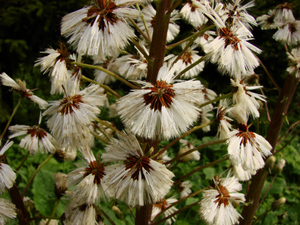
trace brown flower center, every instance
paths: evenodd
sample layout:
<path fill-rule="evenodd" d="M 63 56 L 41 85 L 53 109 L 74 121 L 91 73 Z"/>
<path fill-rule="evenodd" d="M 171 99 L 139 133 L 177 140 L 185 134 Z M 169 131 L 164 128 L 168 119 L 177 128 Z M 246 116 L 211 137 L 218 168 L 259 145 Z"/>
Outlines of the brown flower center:
<path fill-rule="evenodd" d="M 186 52 L 182 54 L 184 55 L 181 56 L 181 60 L 184 62 L 186 66 L 192 63 L 192 57 L 190 52 Z"/>
<path fill-rule="evenodd" d="M 142 168 L 148 172 L 149 172 L 154 169 L 149 165 L 150 163 L 150 158 L 142 156 L 129 156 L 125 162 L 126 171 L 127 170 L 133 170 L 134 172 L 131 176 L 132 179 L 135 180 L 141 179 L 145 179 L 145 175 L 143 173 Z M 141 173 L 141 178 L 139 177 L 140 175 Z"/>
<path fill-rule="evenodd" d="M 173 98 L 175 95 L 175 91 L 176 90 L 172 89 L 173 85 L 170 85 L 164 81 L 160 80 L 162 81 L 157 81 L 155 86 L 151 88 L 147 88 L 147 90 L 151 90 L 151 92 L 144 95 L 144 101 L 146 105 L 150 104 L 150 108 L 152 109 L 161 111 L 162 106 L 168 108 L 170 107 L 173 100 Z"/>
<path fill-rule="evenodd" d="M 249 127 L 251 127 L 246 125 L 240 124 L 239 125 L 239 133 L 236 134 L 236 136 L 242 138 L 242 142 L 241 143 L 245 146 L 249 140 L 249 144 L 254 145 L 254 141 L 255 135 L 254 133 L 248 130 Z"/>
<path fill-rule="evenodd" d="M 80 103 L 83 103 L 82 96 L 80 95 L 75 95 L 71 97 L 68 97 L 70 96 L 64 98 L 61 102 L 59 106 L 59 111 L 58 109 L 57 113 L 66 114 L 70 114 L 74 112 L 74 109 L 79 109 L 80 107 Z"/>
<path fill-rule="evenodd" d="M 112 12 L 117 8 L 117 5 L 113 2 L 107 2 L 107 0 L 97 0 L 95 5 L 88 10 L 87 17 L 82 20 L 92 25 L 93 25 L 95 21 L 99 24 L 99 29 L 104 30 L 105 26 L 106 26 L 106 22 L 112 24 L 116 23 L 118 19 L 116 15 Z M 98 20 L 96 21 L 97 20 L 96 19 L 99 14 Z"/>
<path fill-rule="evenodd" d="M 40 139 L 41 139 L 47 136 L 47 133 L 42 129 L 38 127 L 36 128 L 37 127 L 32 127 L 27 130 L 27 134 L 30 134 L 31 136 L 32 137 L 37 136 L 39 140 Z"/>
<path fill-rule="evenodd" d="M 220 30 L 220 37 L 224 39 L 225 39 L 225 47 L 228 47 L 226 46 L 231 45 L 234 50 L 239 50 L 239 48 L 238 44 L 240 41 L 241 40 L 237 38 L 237 37 L 233 35 L 232 31 L 230 31 L 226 28 L 225 27 Z"/>
<path fill-rule="evenodd" d="M 230 196 L 228 191 L 224 186 L 220 185 L 218 188 L 218 190 L 219 194 L 215 197 L 218 198 L 213 202 L 218 203 L 218 207 L 220 207 L 221 204 L 224 204 L 224 208 L 225 207 L 229 205 L 229 201 L 228 199 Z"/>
<path fill-rule="evenodd" d="M 104 173 L 105 169 L 102 162 L 101 164 L 96 161 L 92 161 L 91 163 L 90 161 L 89 167 L 85 168 L 85 171 L 84 176 L 88 176 L 89 174 L 93 174 L 94 176 L 94 184 L 100 184 L 102 179 L 106 173 L 105 172 Z"/>
<path fill-rule="evenodd" d="M 161 210 L 161 211 L 164 210 L 168 207 L 168 203 L 167 203 L 166 199 L 162 199 L 158 202 L 154 203 L 154 205 L 153 206 Z"/>

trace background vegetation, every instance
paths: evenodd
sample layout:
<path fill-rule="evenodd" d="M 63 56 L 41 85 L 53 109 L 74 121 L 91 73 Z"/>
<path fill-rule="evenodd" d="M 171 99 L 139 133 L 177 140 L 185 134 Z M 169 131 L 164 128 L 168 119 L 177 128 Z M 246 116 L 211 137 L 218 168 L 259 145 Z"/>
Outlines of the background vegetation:
<path fill-rule="evenodd" d="M 60 35 L 60 19 L 66 14 L 80 8 L 90 1 L 84 0 L 69 0 L 65 1 L 43 0 L 0 0 L 0 73 L 5 72 L 14 79 L 19 78 L 26 81 L 30 88 L 39 88 L 35 93 L 46 100 L 50 100 L 57 97 L 49 95 L 50 87 L 47 75 L 42 75 L 38 68 L 33 67 L 35 60 L 42 55 L 39 53 L 48 47 L 56 48 L 58 41 L 65 41 Z M 300 170 L 300 151 L 299 136 L 296 136 L 280 154 L 276 155 L 276 159 L 284 158 L 287 163 L 282 174 L 278 176 L 271 188 L 264 202 L 259 209 L 257 215 L 263 214 L 270 206 L 273 201 L 284 196 L 287 200 L 286 204 L 278 210 L 272 211 L 263 216 L 258 224 L 299 224 L 300 194 L 299 180 Z M 53 158 L 39 171 L 26 195 L 33 200 L 37 211 L 30 211 L 34 215 L 50 215 L 56 201 L 54 190 L 54 180 L 52 174 L 59 171 L 67 173 L 76 167 L 73 162 L 63 162 L 58 158 Z M 260 58 L 274 78 L 280 87 L 286 74 L 287 61 L 284 46 L 272 39 L 273 30 L 263 31 L 255 27 L 253 31 L 255 37 L 254 44 L 263 50 Z M 177 177 L 187 174 L 191 169 L 219 159 L 225 155 L 227 151 L 225 145 L 215 145 L 201 150 L 201 160 L 196 162 L 179 163 L 175 171 Z M 213 167 L 205 169 L 194 175 L 189 179 L 193 185 L 194 192 L 208 185 L 213 175 L 224 172 L 224 168 L 228 167 L 228 162 L 224 162 Z M 11 113 L 17 97 L 8 89 L 1 85 L 0 90 L 1 95 L 0 102 L 0 131 L 4 128 L 5 124 Z M 202 81 L 218 93 L 226 93 L 228 87 L 220 85 L 228 82 L 228 78 L 224 78 L 215 71 L 213 65 L 208 64 L 201 76 Z M 38 107 L 28 103 L 24 100 L 12 124 L 22 124 L 33 125 L 38 122 L 39 112 Z M 35 156 L 30 156 L 25 164 L 18 173 L 17 180 L 20 189 L 24 188 L 29 178 L 41 162 L 46 159 L 46 155 L 39 154 Z M 256 71 L 264 88 L 265 93 L 268 98 L 268 104 L 272 115 L 272 108 L 276 102 L 278 93 L 265 74 L 264 70 L 260 67 Z M 127 211 L 127 207 L 118 202 L 116 203 L 126 216 L 116 216 L 111 209 L 112 205 L 106 204 L 103 208 L 117 224 L 133 224 L 134 220 Z M 199 224 L 198 205 L 178 215 L 176 225 Z M 263 14 L 283 1 L 257 1 L 256 6 L 249 12 L 255 17 Z M 25 156 L 26 152 L 15 144 L 12 151 L 8 151 L 8 160 L 12 168 L 16 168 Z M 204 134 L 200 131 L 189 136 L 190 142 L 196 146 L 212 140 L 215 133 Z M 296 107 L 294 111 L 287 117 L 286 127 L 299 120 L 300 109 L 297 104 L 300 99 L 299 90 L 291 108 Z M 253 129 L 265 136 L 268 125 L 266 114 L 263 108 L 262 116 L 259 121 L 254 121 Z M 200 197 L 193 197 L 181 203 L 176 207 L 181 208 L 200 199 Z M 294 16 L 300 20 L 300 7 L 298 1 L 294 0 L 295 6 Z M 55 216 L 60 216 L 63 212 L 66 202 L 61 200 Z M 172 147 L 169 154 L 173 157 L 179 149 L 179 144 Z M 95 150 L 98 154 L 104 149 L 100 142 Z M 265 190 L 275 174 L 271 173 L 265 185 Z M 105 109 L 101 115 L 107 117 Z M 123 87 L 116 85 L 115 90 Z M 247 187 L 247 183 L 244 183 L 244 191 Z M 17 220 L 10 223 L 17 224 Z M 9 198 L 8 194 L 3 197 Z"/>

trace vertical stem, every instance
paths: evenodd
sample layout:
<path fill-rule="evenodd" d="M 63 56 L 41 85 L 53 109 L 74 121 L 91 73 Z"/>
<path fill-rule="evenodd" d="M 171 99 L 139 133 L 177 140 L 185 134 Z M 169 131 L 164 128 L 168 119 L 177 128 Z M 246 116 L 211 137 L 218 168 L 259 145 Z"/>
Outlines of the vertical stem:
<path fill-rule="evenodd" d="M 8 190 L 10 196 L 12 201 L 12 203 L 14 203 L 17 209 L 16 212 L 17 212 L 17 216 L 20 225 L 30 225 L 28 218 L 27 212 L 24 205 L 22 196 L 21 196 L 19 191 L 15 183 L 13 186 L 13 187 Z"/>
<path fill-rule="evenodd" d="M 156 78 L 159 70 L 163 64 L 164 60 L 166 43 L 167 34 L 170 16 L 171 15 L 167 13 L 171 6 L 172 1 L 170 0 L 161 0 L 158 4 L 157 11 L 156 9 L 155 23 L 153 29 L 153 34 L 152 41 L 150 49 L 150 53 L 149 57 L 150 59 L 148 63 L 148 72 L 146 81 L 150 82 L 154 84 L 156 82 Z"/>
<path fill-rule="evenodd" d="M 151 218 L 152 208 L 152 204 L 150 204 L 143 206 L 139 206 L 136 208 L 136 212 L 135 225 L 146 225 L 150 224 Z"/>
<path fill-rule="evenodd" d="M 20 225 L 30 225 L 29 220 L 26 209 L 24 205 L 23 198 L 20 193 L 16 184 L 14 183 L 12 187 L 9 189 L 8 190 L 12 203 L 15 204 L 16 208 L 17 216 Z M 6 157 L 2 157 L 4 158 L 4 163 L 7 164 L 8 164 L 7 158 Z"/>
<path fill-rule="evenodd" d="M 272 152 L 275 150 L 278 139 L 283 125 L 285 115 L 287 114 L 289 106 L 296 90 L 299 80 L 292 76 L 288 75 L 285 82 L 284 86 L 281 91 L 279 97 L 277 101 L 276 107 L 269 127 L 266 139 L 270 143 L 273 148 Z M 259 200 L 262 192 L 263 186 L 268 174 L 267 170 L 261 169 L 257 173 L 252 179 L 251 185 L 247 194 L 246 201 L 252 204 L 244 205 L 242 213 L 242 218 L 240 224 L 244 225 L 248 225 L 252 224 L 252 220 L 259 205 Z"/>
<path fill-rule="evenodd" d="M 154 26 L 153 29 L 153 34 L 152 41 L 150 49 L 148 64 L 148 71 L 146 80 L 147 82 L 156 83 L 156 80 L 159 69 L 162 67 L 164 61 L 166 42 L 168 28 L 170 16 L 168 12 L 172 5 L 172 0 L 161 0 L 157 2 L 157 6 Z M 151 219 L 152 208 L 152 204 L 143 206 L 137 207 L 136 212 L 135 225 L 147 225 L 150 223 Z M 152 146 L 156 152 L 157 150 L 158 141 L 157 138 L 154 140 L 148 140 L 147 143 L 148 143 L 146 151 L 150 151 L 149 150 Z"/>

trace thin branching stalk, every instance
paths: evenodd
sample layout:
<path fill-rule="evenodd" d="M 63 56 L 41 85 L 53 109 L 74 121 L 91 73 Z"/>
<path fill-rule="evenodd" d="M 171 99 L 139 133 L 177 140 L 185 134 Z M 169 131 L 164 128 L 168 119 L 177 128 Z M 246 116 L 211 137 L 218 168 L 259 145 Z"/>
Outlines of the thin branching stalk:
<path fill-rule="evenodd" d="M 289 127 L 279 138 L 277 144 L 278 145 L 286 140 L 287 137 L 288 139 L 288 135 L 289 136 L 293 133 L 300 123 L 300 120 L 296 122 Z"/>
<path fill-rule="evenodd" d="M 169 219 L 185 210 L 186 210 L 199 204 L 201 202 L 199 201 L 196 202 L 191 204 L 184 207 L 177 211 L 162 219 L 158 221 L 151 224 L 152 225 L 156 225 L 160 224 L 165 221 Z"/>
<path fill-rule="evenodd" d="M 47 159 L 45 161 L 41 163 L 32 175 L 23 191 L 21 196 L 22 196 L 23 199 L 29 186 L 33 180 L 37 172 L 51 159 L 54 155 L 55 154 L 50 154 L 52 155 L 49 155 Z"/>
<path fill-rule="evenodd" d="M 147 60 L 149 60 L 149 56 L 142 47 L 143 46 L 139 46 L 141 45 L 133 38 L 131 38 L 131 40 L 134 45 L 143 55 Z"/>
<path fill-rule="evenodd" d="M 173 163 L 175 161 L 179 160 L 183 157 L 195 151 L 212 145 L 224 143 L 227 140 L 225 139 L 221 139 L 223 140 L 219 140 L 205 143 L 205 144 L 198 146 L 190 150 L 185 152 L 185 153 L 178 155 L 174 158 L 173 159 L 166 162 L 164 163 L 167 165 Z"/>
<path fill-rule="evenodd" d="M 298 132 L 293 135 L 285 145 L 278 150 L 276 150 L 275 149 L 274 154 L 278 154 L 280 152 L 287 146 L 292 142 L 292 140 L 300 134 L 300 129 Z"/>
<path fill-rule="evenodd" d="M 159 156 L 160 156 L 172 146 L 178 142 L 179 140 L 195 131 L 207 126 L 208 126 L 214 123 L 215 121 L 213 120 L 209 122 L 210 123 L 199 125 L 200 126 L 196 126 L 191 129 L 183 134 L 179 137 L 175 139 L 170 143 L 162 149 L 159 152 L 155 157 L 155 158 L 159 158 Z"/>
<path fill-rule="evenodd" d="M 122 97 L 118 94 L 118 93 L 113 90 L 108 86 L 97 82 L 83 75 L 81 77 L 82 79 L 91 83 L 97 84 L 98 85 L 103 88 L 114 96 L 118 98 Z"/>
<path fill-rule="evenodd" d="M 182 0 L 176 0 L 176 1 L 173 5 L 169 10 L 167 13 L 167 14 L 171 14 L 182 2 Z"/>
<path fill-rule="evenodd" d="M 55 205 L 51 214 L 51 218 L 52 217 L 54 216 L 60 202 L 60 198 L 59 197 L 56 201 Z M 46 224 L 46 225 L 50 225 L 49 224 L 51 220 L 50 218 L 49 218 Z"/>
<path fill-rule="evenodd" d="M 118 133 L 123 133 L 117 129 L 117 128 L 110 124 L 98 118 L 94 120 L 100 123 L 108 128 L 109 128 L 114 131 Z"/>
<path fill-rule="evenodd" d="M 204 169 L 205 168 L 213 166 L 217 164 L 225 161 L 229 159 L 229 156 L 226 157 L 215 161 L 202 166 L 196 168 L 187 174 L 177 180 L 173 183 L 173 186 L 178 184 L 191 175 L 199 171 Z"/>
<path fill-rule="evenodd" d="M 19 170 L 23 165 L 26 161 L 29 155 L 29 150 L 26 155 L 20 164 L 16 169 L 16 171 L 20 171 Z"/>
<path fill-rule="evenodd" d="M 259 57 L 255 55 L 258 60 L 260 64 L 263 68 L 266 73 L 271 81 L 279 92 L 281 91 L 281 89 L 277 84 L 269 72 L 265 66 L 259 58 Z"/>
<path fill-rule="evenodd" d="M 18 101 L 17 104 L 13 110 L 13 111 L 3 131 L 0 137 L 0 140 L 2 140 L 7 130 L 10 125 L 11 122 L 19 107 L 23 99 L 23 97 L 21 96 Z"/>
<path fill-rule="evenodd" d="M 258 208 L 259 208 L 261 204 L 262 204 L 268 193 L 270 189 L 278 175 L 278 173 L 276 174 L 275 175 L 270 183 L 263 196 L 258 206 Z"/>
<path fill-rule="evenodd" d="M 166 45 L 166 50 L 170 50 L 185 42 L 186 42 L 196 37 L 200 36 L 200 35 L 208 30 L 209 30 L 215 27 L 214 25 L 209 25 L 211 26 L 203 26 L 200 30 L 186 38 L 179 41 L 175 43 L 171 44 L 167 46 Z"/>
<path fill-rule="evenodd" d="M 112 219 L 99 207 L 97 206 L 95 206 L 95 209 L 108 220 L 111 224 L 112 225 L 116 225 Z"/>
<path fill-rule="evenodd" d="M 269 212 L 273 209 L 269 209 L 267 210 L 263 213 L 257 217 L 254 223 L 255 224 L 257 224 L 259 221 L 261 219 Z"/>
<path fill-rule="evenodd" d="M 109 144 L 109 142 L 100 136 L 96 134 L 93 132 L 93 134 L 94 136 L 105 144 L 107 144 L 105 145 Z"/>
<path fill-rule="evenodd" d="M 204 188 L 187 196 L 182 198 L 175 202 L 171 204 L 167 207 L 159 212 L 154 218 L 153 221 L 160 215 L 166 211 L 170 208 L 183 201 L 191 197 L 193 197 L 201 193 L 205 190 L 208 189 L 206 188 L 208 187 Z"/>
<path fill-rule="evenodd" d="M 194 42 L 197 37 L 206 31 L 211 27 L 211 28 L 214 26 L 205 27 L 207 26 L 205 26 L 197 32 L 189 37 L 188 43 L 184 48 L 178 55 L 174 61 L 172 62 L 172 66 L 177 62 L 188 49 Z M 180 75 L 175 76 L 178 77 L 186 72 L 187 71 L 192 68 L 206 59 L 210 57 L 210 55 L 206 54 L 208 55 L 203 56 L 198 60 L 194 63 L 192 64 L 184 70 L 182 71 L 179 73 Z"/>
<path fill-rule="evenodd" d="M 73 64 L 75 64 L 82 67 L 93 69 L 100 70 L 107 73 L 108 74 L 114 77 L 118 80 L 125 84 L 126 85 L 134 89 L 138 89 L 138 87 L 129 82 L 116 74 L 100 66 L 89 65 L 89 64 L 73 62 Z"/>
<path fill-rule="evenodd" d="M 189 40 L 188 44 L 186 44 L 186 45 L 183 49 L 177 56 L 176 58 L 172 63 L 171 67 L 173 67 L 176 62 L 180 59 L 181 59 L 182 56 L 194 42 L 197 37 L 198 36 L 195 36 Z M 201 56 L 200 60 L 202 58 Z"/>
<path fill-rule="evenodd" d="M 150 36 L 150 34 L 148 38 L 148 35 L 143 32 L 138 26 L 133 19 L 129 18 L 129 19 L 132 24 L 138 31 L 145 39 L 148 43 L 151 43 L 151 38 L 149 38 Z"/>
<path fill-rule="evenodd" d="M 269 111 L 269 109 L 267 101 L 264 102 L 267 116 L 269 123 L 271 122 L 271 117 Z M 265 96 L 264 92 L 262 88 L 260 88 L 261 93 Z"/>
<path fill-rule="evenodd" d="M 203 56 L 199 59 L 187 67 L 179 73 L 177 74 L 175 78 L 178 78 L 185 73 L 191 69 L 196 66 L 203 61 L 204 61 L 209 58 L 211 57 L 207 54 L 208 55 Z"/>
<path fill-rule="evenodd" d="M 233 93 L 231 92 L 223 95 L 220 95 L 220 96 L 216 98 L 206 102 L 198 106 L 200 108 L 204 107 L 205 106 L 219 101 L 223 99 L 230 98 L 232 97 Z"/>
<path fill-rule="evenodd" d="M 137 25 L 137 29 L 150 44 L 151 40 L 152 37 L 151 36 L 147 25 L 143 14 L 141 12 L 141 18 L 147 34 L 148 38 L 143 35 L 145 33 L 141 31 Z M 141 11 L 141 10 L 138 4 L 136 4 L 137 9 L 140 11 Z"/>

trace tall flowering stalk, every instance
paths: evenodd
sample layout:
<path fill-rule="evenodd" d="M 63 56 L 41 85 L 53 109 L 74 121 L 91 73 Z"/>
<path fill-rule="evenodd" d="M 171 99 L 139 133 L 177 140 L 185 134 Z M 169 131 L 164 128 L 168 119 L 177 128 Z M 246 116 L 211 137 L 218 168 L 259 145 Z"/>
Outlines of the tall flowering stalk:
<path fill-rule="evenodd" d="M 266 158 L 274 154 L 284 118 L 299 81 L 299 47 L 288 52 L 289 66 L 286 70 L 289 74 L 281 91 L 266 138 L 252 130 L 251 124 L 264 113 L 261 106 L 268 101 L 254 71 L 261 63 L 258 56 L 263 51 L 250 42 L 254 39 L 251 29 L 258 24 L 266 28 L 279 28 L 272 38 L 288 45 L 299 44 L 299 22 L 294 17 L 288 4 L 281 5 L 269 14 L 256 19 L 248 13 L 247 9 L 255 6 L 253 1 L 243 5 L 240 0 L 230 1 L 196 0 L 181 1 L 165 0 L 158 1 L 142 0 L 95 0 L 82 8 L 63 16 L 61 23 L 61 34 L 67 39 L 68 47 L 61 43 L 56 50 L 49 48 L 42 52 L 44 56 L 37 60 L 35 66 L 41 66 L 41 72 L 50 74 L 51 94 L 60 94 L 60 100 L 46 101 L 34 95 L 20 79 L 16 82 L 3 72 L 0 76 L 1 83 L 32 102 L 37 103 L 46 121 L 49 132 L 39 126 L 15 125 L 9 127 L 12 117 L 0 137 L 4 137 L 7 129 L 10 133 L 9 138 L 25 136 L 18 145 L 33 154 L 52 154 L 65 160 L 74 160 L 77 154 L 84 159 L 76 163 L 77 167 L 63 176 L 66 180 L 56 182 L 65 184 L 57 198 L 58 202 L 49 218 L 53 219 L 57 207 L 63 196 L 69 202 L 60 218 L 66 224 L 104 224 L 105 219 L 114 225 L 113 220 L 102 206 L 112 203 L 114 212 L 121 219 L 123 214 L 116 205 L 121 202 L 128 206 L 136 225 L 156 224 L 159 217 L 168 224 L 176 222 L 177 214 L 190 207 L 200 204 L 199 218 L 209 224 L 251 224 L 259 203 L 259 198 L 267 173 L 264 169 Z M 24 202 L 18 196 L 14 198 L 16 175 L 8 164 L 0 162 L 0 193 L 10 188 L 10 193 L 16 206 L 20 223 L 27 224 L 29 220 L 24 215 Z M 193 193 L 199 187 L 185 179 L 191 175 L 226 160 L 231 161 L 225 172 L 212 178 L 212 183 Z M 230 93 L 215 93 L 200 75 L 209 61 L 219 73 L 212 76 L 227 76 Z M 227 148 L 226 157 L 204 165 L 199 150 L 210 145 L 224 143 Z M 204 132 L 214 132 L 217 140 L 196 146 L 188 135 L 200 129 Z M 190 160 L 200 165 L 181 177 L 176 173 L 179 164 L 189 165 Z M 202 192 L 200 200 L 179 210 L 177 204 Z M 132 90 L 111 89 L 108 84 L 121 82 Z M 119 122 L 105 121 L 102 113 L 109 110 L 110 118 L 119 117 Z M 251 180 L 254 176 L 247 195 L 240 182 Z M 14 206 L 6 203 L 9 213 L 3 216 L 15 218 Z M 94 80 L 84 75 L 86 68 L 96 70 Z M 0 157 L 12 146 L 12 142 L 6 142 Z M 234 206 L 245 203 L 242 213 Z M 26 185 L 23 197 L 29 187 L 32 177 Z M 186 32 L 182 29 L 184 25 L 193 29 Z M 50 159 L 51 155 L 37 169 L 34 174 Z M 99 143 L 106 146 L 99 150 Z M 185 145 L 180 150 L 179 143 Z M 214 129 L 214 122 L 219 126 Z M 25 163 L 25 159 L 17 170 Z"/>

